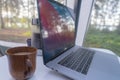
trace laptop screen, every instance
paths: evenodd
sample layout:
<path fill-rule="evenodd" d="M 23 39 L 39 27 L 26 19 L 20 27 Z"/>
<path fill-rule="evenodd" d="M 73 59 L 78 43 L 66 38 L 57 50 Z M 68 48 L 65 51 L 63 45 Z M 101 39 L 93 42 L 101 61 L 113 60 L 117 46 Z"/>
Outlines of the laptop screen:
<path fill-rule="evenodd" d="M 75 40 L 75 23 L 71 15 L 65 6 L 59 3 L 54 1 L 55 0 L 38 0 L 38 9 L 39 17 L 41 25 L 42 38 L 43 52 L 44 63 L 46 63 L 55 58 L 61 54 L 65 51 L 73 46 L 74 46 Z"/>

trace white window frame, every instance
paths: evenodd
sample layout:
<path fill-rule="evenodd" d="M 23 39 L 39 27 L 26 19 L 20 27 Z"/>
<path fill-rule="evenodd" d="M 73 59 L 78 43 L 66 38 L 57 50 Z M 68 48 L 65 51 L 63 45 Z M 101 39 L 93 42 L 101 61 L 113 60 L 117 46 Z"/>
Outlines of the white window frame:
<path fill-rule="evenodd" d="M 83 41 L 84 41 L 85 34 L 87 30 L 90 18 L 92 9 L 93 8 L 94 0 L 82 0 L 81 2 L 81 6 L 78 7 L 79 11 L 78 9 L 79 13 L 78 11 L 79 15 L 77 15 L 78 19 L 77 21 L 78 21 L 77 27 L 76 40 L 75 44 L 81 46 L 83 45 Z M 79 6 L 79 3 L 78 4 Z"/>
<path fill-rule="evenodd" d="M 66 6 L 72 9 L 74 9 L 75 0 L 66 0 Z"/>

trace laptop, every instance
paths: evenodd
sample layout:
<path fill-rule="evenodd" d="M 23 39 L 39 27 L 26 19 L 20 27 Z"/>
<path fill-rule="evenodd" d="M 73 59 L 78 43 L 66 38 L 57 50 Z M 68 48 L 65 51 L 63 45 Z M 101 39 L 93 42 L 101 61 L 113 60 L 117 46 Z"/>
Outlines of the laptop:
<path fill-rule="evenodd" d="M 69 11 L 67 7 L 53 0 L 37 0 L 39 17 L 41 34 L 42 38 L 42 45 L 43 57 L 44 65 L 49 68 L 58 72 L 71 78 L 71 79 L 78 80 L 119 80 L 120 78 L 120 65 L 116 55 L 111 54 L 90 49 L 89 48 L 81 47 L 75 44 L 77 27 L 75 27 L 75 22 Z M 83 2 L 86 0 L 82 0 Z M 84 8 L 83 6 L 82 8 Z"/>

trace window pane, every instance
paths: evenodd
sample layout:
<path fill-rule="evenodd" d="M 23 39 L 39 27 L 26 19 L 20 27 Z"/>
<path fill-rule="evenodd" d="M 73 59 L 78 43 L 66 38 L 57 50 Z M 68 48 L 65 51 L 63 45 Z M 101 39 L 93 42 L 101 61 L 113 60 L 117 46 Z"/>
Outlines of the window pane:
<path fill-rule="evenodd" d="M 54 0 L 64 5 L 66 5 L 66 0 Z"/>
<path fill-rule="evenodd" d="M 8 41 L 13 42 L 21 42 L 19 43 L 23 42 L 22 43 L 26 42 L 26 39 L 31 37 L 31 19 L 35 17 L 36 17 L 36 4 L 35 0 L 0 0 L 0 40 Z"/>
<path fill-rule="evenodd" d="M 85 37 L 84 44 L 82 44 L 86 47 L 90 47 L 103 48 L 108 49 L 116 53 L 120 56 L 120 35 L 119 37 L 120 33 L 120 0 L 96 0 L 94 7 L 92 11 L 92 12 L 89 28 Z"/>

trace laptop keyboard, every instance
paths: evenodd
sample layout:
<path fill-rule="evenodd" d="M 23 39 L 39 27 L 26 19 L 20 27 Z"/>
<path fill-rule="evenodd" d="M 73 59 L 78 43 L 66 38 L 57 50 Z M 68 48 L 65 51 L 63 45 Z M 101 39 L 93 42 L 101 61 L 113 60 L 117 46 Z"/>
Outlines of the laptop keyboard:
<path fill-rule="evenodd" d="M 79 49 L 75 52 L 73 52 L 71 53 L 59 62 L 57 63 L 59 64 L 66 67 L 76 71 L 78 72 L 82 72 L 81 73 L 86 75 L 90 66 L 92 60 L 95 53 L 96 52 L 86 49 L 80 49 L 82 48 Z"/>

